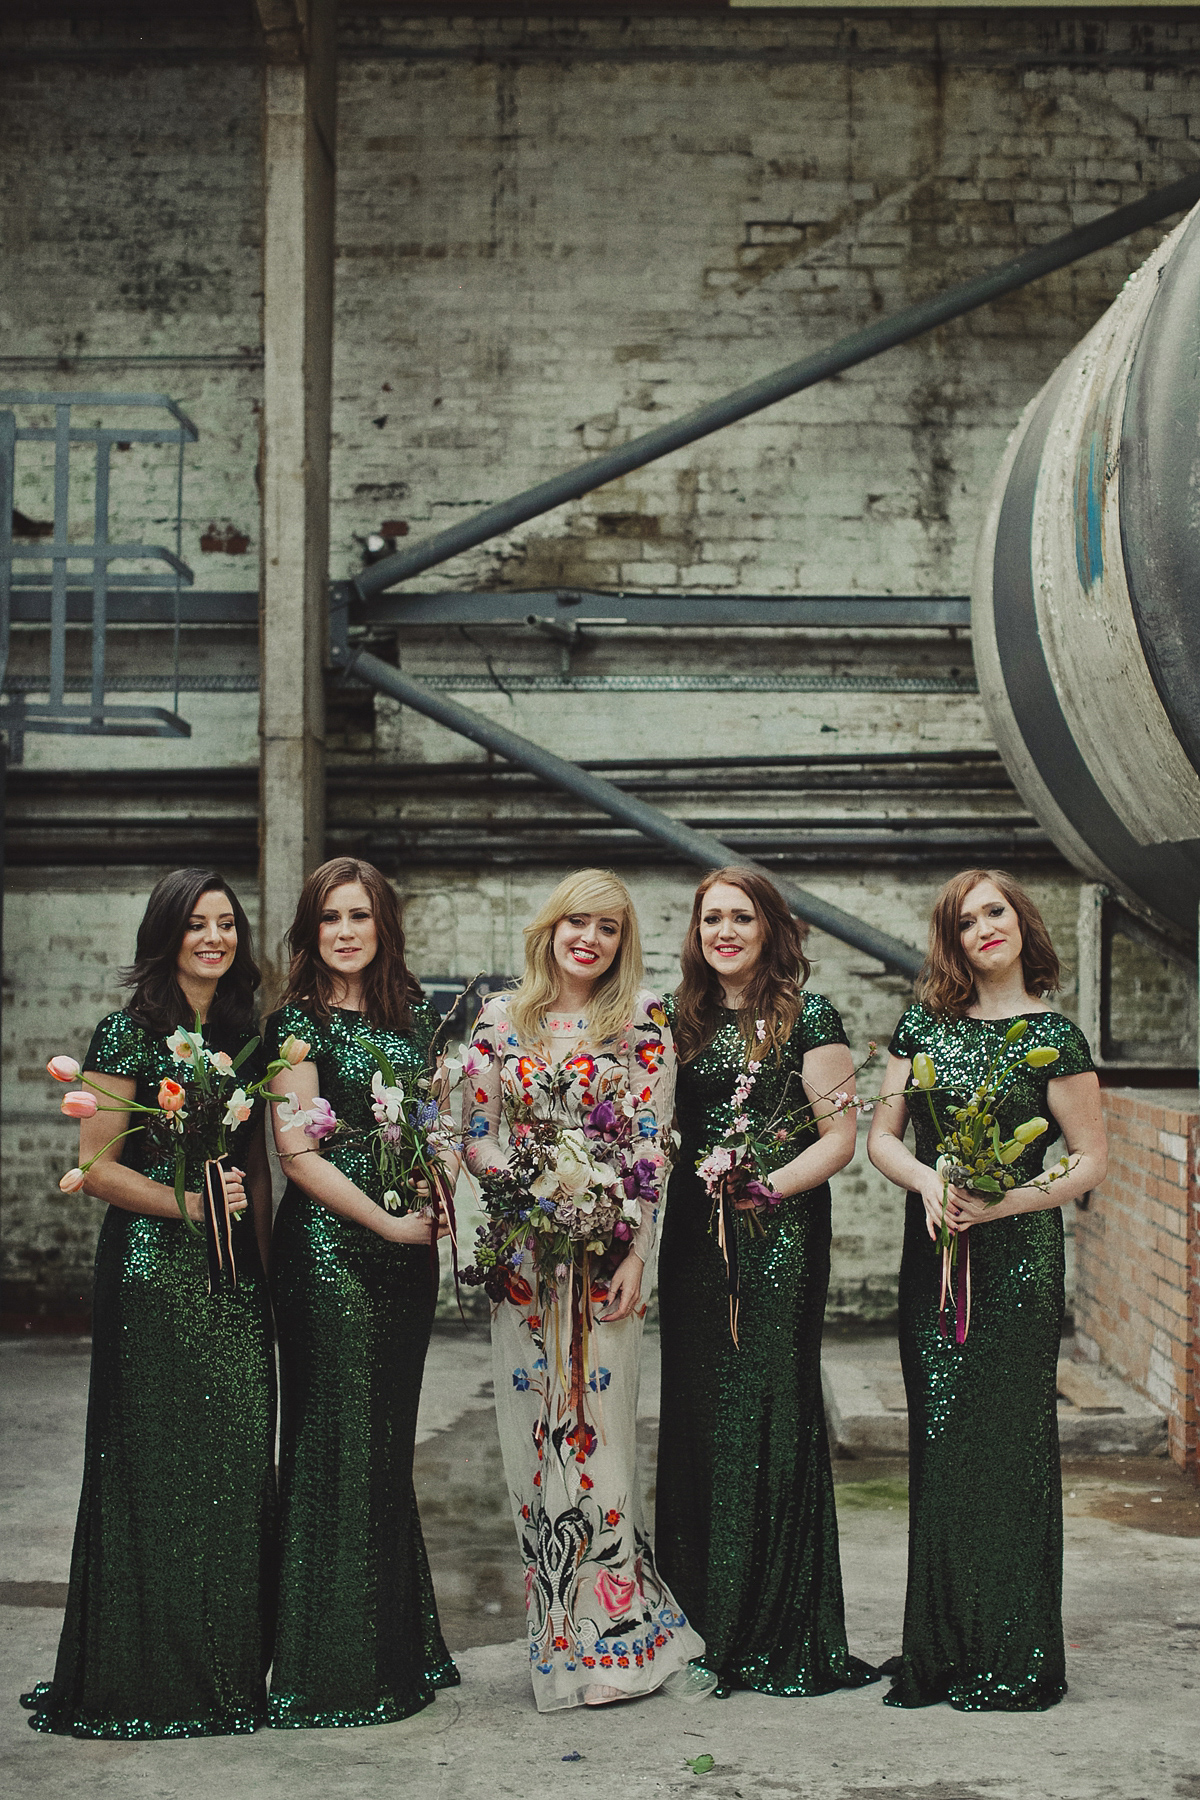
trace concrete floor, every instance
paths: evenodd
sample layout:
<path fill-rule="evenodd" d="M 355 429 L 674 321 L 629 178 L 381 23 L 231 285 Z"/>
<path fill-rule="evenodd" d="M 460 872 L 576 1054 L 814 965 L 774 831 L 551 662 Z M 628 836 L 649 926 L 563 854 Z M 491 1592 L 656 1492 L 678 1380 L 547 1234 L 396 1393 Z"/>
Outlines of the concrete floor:
<path fill-rule="evenodd" d="M 131 1744 L 52 1739 L 29 1731 L 15 1695 L 52 1669 L 77 1499 L 87 1379 L 87 1347 L 70 1341 L 7 1342 L 1 1349 L 4 1457 L 0 1478 L 0 1755 L 11 1800 L 135 1800 L 320 1800 L 403 1793 L 406 1800 L 452 1800 L 702 1793 L 720 1800 L 869 1800 L 1200 1800 L 1200 1494 L 1160 1458 L 1110 1458 L 1066 1463 L 1066 1608 L 1071 1691 L 1061 1706 L 1042 1716 L 960 1715 L 943 1706 L 909 1714 L 882 1707 L 879 1687 L 800 1702 L 745 1695 L 687 1706 L 660 1696 L 610 1712 L 537 1715 L 522 1648 L 523 1604 L 490 1401 L 488 1347 L 483 1333 L 450 1326 L 436 1335 L 427 1370 L 417 1462 L 421 1508 L 447 1636 L 463 1673 L 463 1686 L 409 1722 L 353 1732 L 260 1733 L 250 1738 Z M 879 1661 L 898 1649 L 905 1575 L 906 1486 L 903 1461 L 881 1458 L 837 1463 L 849 1638 L 856 1653 Z M 641 1426 L 649 1492 L 657 1432 L 657 1345 L 648 1334 Z M 686 1763 L 707 1752 L 713 1770 L 697 1776 Z"/>

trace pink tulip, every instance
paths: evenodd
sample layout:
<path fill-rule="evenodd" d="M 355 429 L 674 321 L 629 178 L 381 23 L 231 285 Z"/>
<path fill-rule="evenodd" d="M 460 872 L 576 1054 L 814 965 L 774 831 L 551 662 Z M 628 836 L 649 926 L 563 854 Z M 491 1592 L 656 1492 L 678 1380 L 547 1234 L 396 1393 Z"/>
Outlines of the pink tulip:
<path fill-rule="evenodd" d="M 603 1570 L 595 1577 L 593 1585 L 596 1597 L 613 1618 L 626 1613 L 634 1597 L 635 1587 L 633 1581 L 620 1578 L 607 1570 Z"/>
<path fill-rule="evenodd" d="M 311 1047 L 309 1042 L 296 1038 L 293 1034 L 289 1034 L 282 1044 L 280 1050 L 280 1057 L 292 1067 L 296 1067 L 308 1057 Z"/>
<path fill-rule="evenodd" d="M 66 1172 L 60 1179 L 59 1184 L 61 1191 L 68 1193 L 77 1193 L 83 1188 L 86 1178 L 83 1170 L 76 1167 Z"/>
<path fill-rule="evenodd" d="M 170 1113 L 182 1110 L 187 1095 L 182 1085 L 166 1077 L 160 1084 L 157 1096 L 157 1105 L 163 1110 Z"/>
<path fill-rule="evenodd" d="M 64 1096 L 60 1105 L 61 1112 L 70 1118 L 83 1119 L 92 1117 L 98 1112 L 98 1101 L 93 1094 L 85 1090 L 71 1090 Z"/>
<path fill-rule="evenodd" d="M 80 1075 L 80 1065 L 75 1059 L 64 1055 L 58 1055 L 50 1059 L 46 1066 L 48 1072 L 55 1080 L 65 1083 L 77 1080 Z"/>

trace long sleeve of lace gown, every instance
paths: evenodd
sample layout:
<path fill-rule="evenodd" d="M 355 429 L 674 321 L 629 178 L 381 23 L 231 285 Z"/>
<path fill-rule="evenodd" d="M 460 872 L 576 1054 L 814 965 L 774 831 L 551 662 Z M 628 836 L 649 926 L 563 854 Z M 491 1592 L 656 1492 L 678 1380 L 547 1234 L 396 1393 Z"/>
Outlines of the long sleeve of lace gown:
<path fill-rule="evenodd" d="M 507 1154 L 500 1142 L 500 1123 L 502 1111 L 502 1087 L 501 1074 L 504 1049 L 510 1030 L 506 1007 L 498 997 L 485 1002 L 477 1019 L 464 1067 L 463 1098 L 463 1128 L 465 1161 L 470 1172 L 477 1175 L 508 1167 Z"/>
<path fill-rule="evenodd" d="M 665 1186 L 676 1072 L 676 1057 L 671 1030 L 658 996 L 648 992 L 640 994 L 628 1041 L 628 1085 L 635 1102 L 635 1139 L 642 1155 L 658 1164 L 655 1199 L 641 1201 L 642 1221 L 635 1232 L 630 1248 L 646 1263 L 655 1243 L 659 1207 Z"/>

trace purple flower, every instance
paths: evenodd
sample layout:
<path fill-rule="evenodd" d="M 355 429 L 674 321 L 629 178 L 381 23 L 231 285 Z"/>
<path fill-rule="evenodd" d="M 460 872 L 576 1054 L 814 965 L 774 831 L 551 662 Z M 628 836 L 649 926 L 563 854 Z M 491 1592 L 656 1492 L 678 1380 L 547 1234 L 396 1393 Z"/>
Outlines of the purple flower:
<path fill-rule="evenodd" d="M 335 1132 L 338 1122 L 334 1110 L 328 1101 L 322 1097 L 317 1097 L 308 1110 L 309 1120 L 305 1127 L 305 1135 L 318 1142 Z"/>
<path fill-rule="evenodd" d="M 623 1120 L 611 1100 L 604 1100 L 591 1108 L 585 1119 L 584 1128 L 587 1136 L 607 1141 L 616 1139 L 623 1135 Z"/>
<path fill-rule="evenodd" d="M 653 1200 L 658 1197 L 658 1163 L 648 1158 L 639 1158 L 622 1176 L 622 1185 L 627 1199 L 642 1199 Z"/>
<path fill-rule="evenodd" d="M 631 1226 L 623 1220 L 618 1220 L 613 1227 L 613 1234 L 616 1239 L 623 1241 L 628 1241 L 632 1236 Z"/>

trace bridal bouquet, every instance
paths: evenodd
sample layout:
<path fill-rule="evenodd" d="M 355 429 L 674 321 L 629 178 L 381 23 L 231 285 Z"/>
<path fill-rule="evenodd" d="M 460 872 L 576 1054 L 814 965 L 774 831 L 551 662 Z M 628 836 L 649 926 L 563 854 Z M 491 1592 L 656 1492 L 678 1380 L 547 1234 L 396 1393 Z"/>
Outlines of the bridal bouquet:
<path fill-rule="evenodd" d="M 640 1201 L 656 1199 L 661 1178 L 661 1157 L 637 1154 L 632 1097 L 601 1100 L 582 1115 L 579 1126 L 567 1126 L 545 1115 L 536 1099 L 521 1107 L 511 1122 L 508 1168 L 480 1176 L 482 1203 L 489 1220 L 477 1230 L 476 1266 L 463 1272 L 464 1282 L 482 1286 L 494 1302 L 509 1298 L 523 1305 L 534 1296 L 525 1269 L 542 1289 L 550 1289 L 577 1272 L 591 1283 L 611 1275 L 627 1254 L 641 1215 Z"/>
<path fill-rule="evenodd" d="M 944 1258 L 939 1326 L 945 1336 L 945 1306 L 952 1273 L 958 1263 L 958 1240 L 946 1220 L 946 1203 L 950 1186 L 962 1188 L 994 1205 L 1018 1184 L 1011 1169 L 1028 1147 L 1049 1130 L 1049 1121 L 1037 1115 L 1017 1126 L 1009 1137 L 1002 1140 L 996 1113 L 1021 1067 L 1046 1068 L 1059 1059 L 1059 1050 L 1048 1045 L 1017 1053 L 1005 1062 L 1005 1054 L 1021 1041 L 1030 1026 L 1027 1019 L 1018 1019 L 1010 1026 L 977 1087 L 965 1102 L 950 1106 L 945 1123 L 934 1106 L 934 1092 L 945 1093 L 949 1101 L 962 1098 L 940 1086 L 935 1062 L 928 1053 L 918 1052 L 912 1059 L 913 1087 L 923 1092 L 936 1136 L 937 1158 L 936 1171 L 943 1181 L 942 1223 L 935 1247 Z M 965 1242 L 956 1303 L 956 1340 L 965 1342 L 970 1318 L 969 1240 Z M 1049 1182 L 1068 1173 L 1071 1161 L 1066 1154 L 1048 1175 Z"/>
<path fill-rule="evenodd" d="M 142 1114 L 142 1122 L 119 1132 L 87 1162 L 68 1171 L 58 1182 L 63 1192 L 80 1192 L 87 1174 L 113 1144 L 143 1129 L 158 1152 L 173 1165 L 175 1198 L 183 1223 L 194 1236 L 201 1232 L 186 1210 L 187 1162 L 204 1163 L 204 1230 L 208 1245 L 210 1293 L 225 1281 L 237 1287 L 231 1225 L 241 1214 L 230 1212 L 224 1181 L 229 1133 L 250 1119 L 256 1099 L 278 1100 L 267 1091 L 274 1076 L 305 1059 L 310 1046 L 290 1035 L 261 1078 L 243 1083 L 238 1074 L 258 1046 L 259 1038 L 250 1039 L 235 1056 L 205 1046 L 199 1016 L 192 1031 L 180 1027 L 166 1041 L 175 1063 L 192 1074 L 187 1083 L 168 1077 L 160 1082 L 154 1106 L 123 1098 L 81 1073 L 80 1064 L 69 1056 L 56 1055 L 47 1063 L 47 1072 L 60 1083 L 84 1082 L 64 1095 L 60 1109 L 66 1116 L 84 1120 L 101 1111 Z"/>

